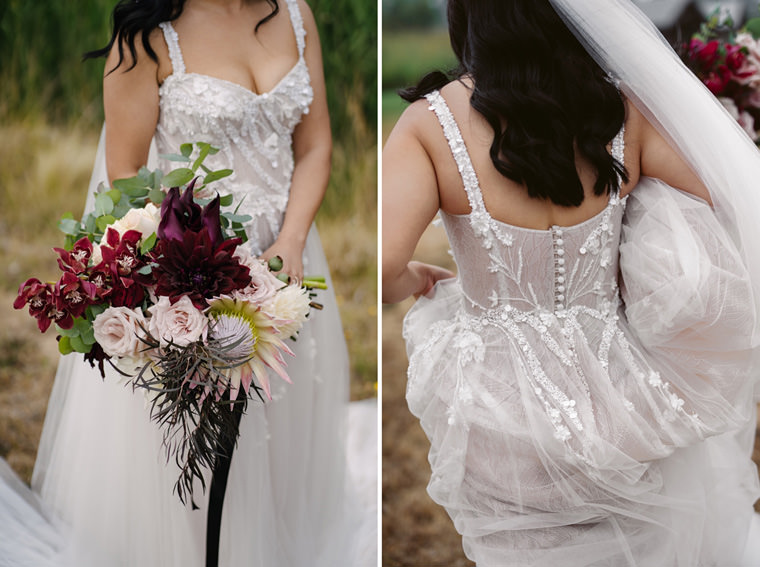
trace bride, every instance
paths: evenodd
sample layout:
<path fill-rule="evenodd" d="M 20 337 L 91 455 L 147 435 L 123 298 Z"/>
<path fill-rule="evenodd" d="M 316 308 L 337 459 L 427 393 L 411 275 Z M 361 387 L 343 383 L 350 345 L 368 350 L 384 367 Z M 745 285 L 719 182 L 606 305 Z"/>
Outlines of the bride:
<path fill-rule="evenodd" d="M 109 45 L 89 56 L 107 55 L 104 83 L 105 134 L 91 184 L 131 176 L 157 155 L 176 153 L 181 143 L 203 141 L 221 149 L 205 163 L 213 169 L 232 168 L 235 174 L 214 184 L 217 192 L 233 195 L 241 213 L 254 217 L 247 229 L 251 253 L 265 257 L 281 256 L 285 274 L 299 281 L 304 274 L 329 275 L 313 220 L 327 187 L 330 166 L 331 138 L 319 41 L 314 19 L 304 0 L 143 0 L 119 2 L 113 13 L 114 30 Z M 50 402 L 32 482 L 42 503 L 24 504 L 34 497 L 0 486 L 0 516 L 9 539 L 0 546 L 1 565 L 203 566 L 207 501 L 196 511 L 182 505 L 172 489 L 178 470 L 162 458 L 161 435 L 139 395 L 134 395 L 113 373 L 104 380 L 79 357 L 67 355 L 60 364 Z M 302 567 L 364 564 L 357 561 L 352 541 L 362 518 L 352 515 L 346 497 L 345 424 L 348 378 L 347 355 L 334 294 L 330 290 L 319 297 L 326 307 L 311 318 L 299 336 L 287 368 L 294 385 L 278 384 L 269 403 L 249 402 L 232 462 L 221 529 L 220 566 Z M 157 165 L 170 170 L 171 164 L 159 159 Z"/>
<path fill-rule="evenodd" d="M 750 458 L 754 434 L 760 338 L 760 261 L 757 254 L 760 158 L 754 145 L 669 49 L 653 26 L 628 0 L 448 0 L 450 40 L 460 66 L 453 79 L 434 72 L 403 94 L 412 103 L 392 131 L 383 154 L 383 296 L 387 303 L 418 296 L 403 325 L 409 356 L 407 402 L 431 441 L 429 495 L 446 509 L 463 539 L 465 554 L 480 566 L 603 566 L 672 567 L 759 565 L 760 532 L 751 507 L 760 494 L 757 471 Z M 438 267 L 410 261 L 423 229 L 439 212 L 458 267 L 458 278 Z"/>

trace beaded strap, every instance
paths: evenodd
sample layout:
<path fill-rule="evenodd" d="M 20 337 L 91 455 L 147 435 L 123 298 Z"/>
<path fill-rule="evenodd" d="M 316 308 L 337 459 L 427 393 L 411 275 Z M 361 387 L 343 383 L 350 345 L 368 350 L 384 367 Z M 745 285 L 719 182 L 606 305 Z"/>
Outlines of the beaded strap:
<path fill-rule="evenodd" d="M 306 31 L 303 23 L 303 19 L 298 4 L 298 0 L 287 0 L 288 9 L 290 16 L 296 39 L 299 56 L 299 59 L 303 57 L 305 46 L 305 41 Z"/>
<path fill-rule="evenodd" d="M 158 25 L 162 30 L 168 47 L 170 60 L 172 64 L 173 74 L 181 74 L 185 73 L 185 65 L 179 44 L 178 34 L 176 32 L 170 22 L 163 22 Z"/>
<path fill-rule="evenodd" d="M 434 90 L 424 96 L 430 104 L 429 109 L 434 111 L 442 127 L 461 176 L 472 212 L 476 214 L 486 212 L 484 202 L 480 192 L 479 183 L 467 149 L 457 124 L 445 100 L 438 90 Z"/>

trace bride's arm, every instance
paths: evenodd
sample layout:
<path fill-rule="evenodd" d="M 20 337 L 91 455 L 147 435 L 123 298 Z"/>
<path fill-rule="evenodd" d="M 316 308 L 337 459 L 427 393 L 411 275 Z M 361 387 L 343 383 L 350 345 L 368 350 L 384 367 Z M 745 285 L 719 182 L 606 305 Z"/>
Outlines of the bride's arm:
<path fill-rule="evenodd" d="M 131 69 L 133 60 L 126 45 L 123 45 L 124 59 L 120 66 L 114 70 L 119 60 L 118 49 L 115 44 L 106 61 L 103 91 L 106 133 L 106 162 L 109 180 L 135 176 L 140 168 L 146 164 L 151 141 L 158 121 L 159 103 L 157 74 L 159 65 L 146 54 L 139 36 L 135 40 L 137 59 L 135 66 Z M 159 42 L 152 41 L 153 46 Z"/>
<path fill-rule="evenodd" d="M 639 155 L 641 175 L 659 179 L 671 186 L 693 195 L 707 202 L 712 204 L 709 192 L 700 179 L 677 152 L 673 149 L 657 130 L 633 105 L 628 105 L 631 116 L 636 123 L 636 128 L 638 132 Z"/>
<path fill-rule="evenodd" d="M 436 175 L 433 164 L 422 142 L 420 123 L 432 116 L 425 101 L 421 100 L 411 105 L 403 114 L 390 135 L 383 152 L 382 260 L 382 294 L 384 303 L 392 303 L 400 301 L 411 295 L 422 295 L 428 292 L 437 280 L 454 276 L 450 271 L 436 266 L 410 261 L 417 243 L 426 227 L 434 217 L 439 208 L 439 199 Z"/>
<path fill-rule="evenodd" d="M 295 163 L 289 199 L 282 228 L 275 242 L 262 256 L 267 259 L 279 255 L 283 260 L 283 272 L 299 280 L 303 279 L 302 255 L 309 229 L 325 194 L 330 172 L 332 141 L 326 97 L 322 58 L 317 29 L 312 12 L 303 0 L 299 0 L 299 7 L 302 14 L 306 31 L 306 45 L 304 55 L 309 71 L 314 97 L 307 113 L 293 133 L 293 146 Z"/>

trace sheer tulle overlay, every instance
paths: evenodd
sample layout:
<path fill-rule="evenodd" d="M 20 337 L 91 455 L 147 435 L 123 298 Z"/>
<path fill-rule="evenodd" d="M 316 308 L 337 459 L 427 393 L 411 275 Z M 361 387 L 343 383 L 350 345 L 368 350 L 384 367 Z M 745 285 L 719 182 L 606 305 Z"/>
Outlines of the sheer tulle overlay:
<path fill-rule="evenodd" d="M 242 420 L 225 499 L 220 548 L 220 565 L 231 567 L 374 565 L 376 560 L 376 406 L 367 402 L 351 409 L 351 428 L 367 438 L 350 440 L 356 459 L 349 471 L 346 459 L 348 416 L 348 359 L 332 283 L 316 229 L 311 227 L 304 253 L 305 273 L 327 276 L 329 290 L 319 294 L 325 310 L 313 313 L 292 348 L 296 356 L 287 360 L 292 386 L 274 377 L 272 402 L 251 401 Z M 0 473 L 5 483 L 0 483 L 0 565 L 17 567 L 29 565 L 185 567 L 200 566 L 205 562 L 206 494 L 195 491 L 200 511 L 181 504 L 173 489 L 179 471 L 173 462 L 167 463 L 160 430 L 149 418 L 149 409 L 142 394 L 133 392 L 114 371 L 104 380 L 77 355 L 62 357 L 50 401 L 32 484 L 39 497 L 23 490 L 3 463 Z M 253 215 L 247 246 L 257 254 L 273 243 L 285 212 L 293 166 L 291 134 L 313 99 L 308 70 L 304 58 L 305 34 L 296 0 L 288 0 L 284 7 L 291 17 L 300 55 L 298 63 L 270 93 L 258 95 L 228 81 L 186 72 L 178 38 L 170 24 L 161 24 L 175 70 L 161 87 L 159 123 L 152 155 L 177 152 L 182 142 L 206 141 L 222 150 L 207 160 L 210 167 L 234 167 L 235 175 L 217 184 L 217 191 L 234 195 L 242 213 Z M 91 187 L 105 179 L 102 142 Z"/>
<path fill-rule="evenodd" d="M 429 296 L 418 301 L 406 317 L 404 331 L 410 358 L 407 400 L 431 441 L 429 495 L 447 509 L 463 539 L 466 554 L 480 566 L 587 565 L 658 567 L 741 564 L 754 499 L 759 495 L 756 469 L 749 458 L 754 435 L 753 379 L 749 370 L 755 353 L 750 338 L 756 321 L 753 290 L 740 255 L 709 206 L 654 180 L 643 179 L 633 193 L 622 200 L 613 194 L 604 211 L 580 225 L 540 231 L 508 226 L 489 217 L 460 132 L 441 95 L 434 91 L 427 98 L 441 122 L 464 181 L 472 211 L 467 215 L 441 214 L 458 267 L 459 279 L 440 282 Z M 613 141 L 613 153 L 622 160 L 623 132 Z M 618 290 L 618 269 L 625 286 Z"/>

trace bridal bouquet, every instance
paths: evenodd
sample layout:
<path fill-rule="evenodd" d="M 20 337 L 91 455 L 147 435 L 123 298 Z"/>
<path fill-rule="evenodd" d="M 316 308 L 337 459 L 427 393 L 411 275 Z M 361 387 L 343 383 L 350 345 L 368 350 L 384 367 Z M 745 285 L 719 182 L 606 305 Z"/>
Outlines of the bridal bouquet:
<path fill-rule="evenodd" d="M 242 223 L 251 217 L 220 211 L 233 203 L 231 197 L 198 198 L 210 193 L 206 184 L 230 174 L 230 170 L 209 171 L 202 161 L 216 150 L 207 144 L 198 144 L 199 156 L 191 162 L 194 146 L 186 143 L 172 159 L 192 163 L 166 174 L 143 168 L 136 178 L 114 181 L 114 189 L 100 188 L 95 200 L 95 211 L 78 221 L 68 215 L 59 224 L 66 236 L 64 248 L 56 248 L 61 278 L 52 284 L 32 277 L 20 286 L 14 308 L 28 306 L 42 333 L 55 324 L 61 353 L 81 352 L 105 377 L 104 364 L 107 360 L 137 388 L 144 389 L 150 402 L 152 418 L 162 426 L 168 456 L 174 457 L 182 473 L 175 487 L 182 502 L 192 495 L 194 478 L 205 488 L 202 467 L 214 468 L 220 448 L 237 438 L 237 424 L 251 392 L 271 398 L 268 368 L 290 383 L 282 353 L 293 354 L 284 341 L 298 333 L 313 306 L 311 289 L 325 287 L 323 278 L 306 279 L 304 286 L 286 283 L 272 273 L 283 266 L 279 257 L 266 262 L 252 256 L 242 245 L 245 239 Z M 202 183 L 197 173 L 200 168 L 205 174 Z"/>
<path fill-rule="evenodd" d="M 760 67 L 760 19 L 751 19 L 740 32 L 733 32 L 731 21 L 722 20 L 716 12 L 700 29 L 681 50 L 681 56 L 686 64 L 717 98 L 753 140 L 757 143 L 760 139 Z"/>

